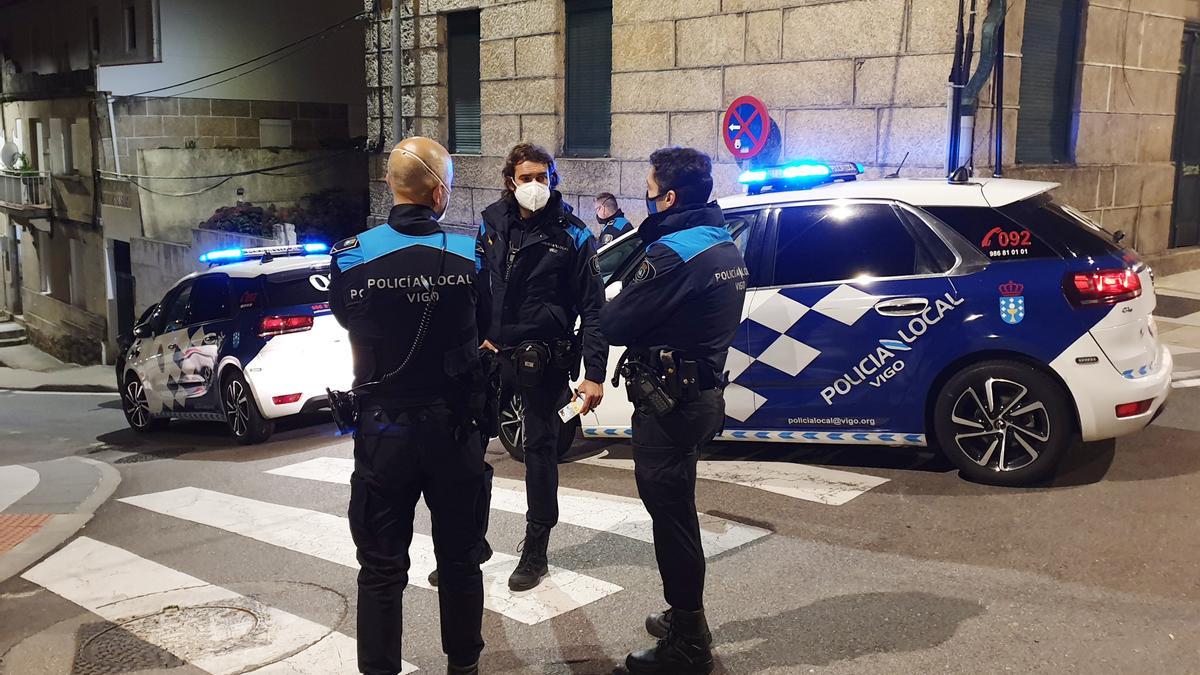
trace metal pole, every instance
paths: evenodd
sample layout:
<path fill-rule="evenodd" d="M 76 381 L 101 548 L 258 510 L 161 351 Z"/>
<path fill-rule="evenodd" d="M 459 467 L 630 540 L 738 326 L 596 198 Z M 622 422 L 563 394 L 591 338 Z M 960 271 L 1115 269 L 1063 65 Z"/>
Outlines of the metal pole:
<path fill-rule="evenodd" d="M 953 65 L 950 78 L 951 92 L 950 114 L 951 118 L 946 166 L 948 175 L 953 173 L 957 168 L 958 152 L 960 133 L 961 98 L 964 36 L 964 29 L 963 14 L 965 10 L 965 0 L 958 0 L 958 14 Z"/>
<path fill-rule="evenodd" d="M 994 77 L 994 108 L 995 124 L 994 137 L 995 147 L 994 154 L 995 160 L 994 177 L 1003 177 L 1004 129 L 1004 95 L 1005 51 L 1005 21 L 1001 20 L 997 30 L 996 46 L 997 56 Z"/>

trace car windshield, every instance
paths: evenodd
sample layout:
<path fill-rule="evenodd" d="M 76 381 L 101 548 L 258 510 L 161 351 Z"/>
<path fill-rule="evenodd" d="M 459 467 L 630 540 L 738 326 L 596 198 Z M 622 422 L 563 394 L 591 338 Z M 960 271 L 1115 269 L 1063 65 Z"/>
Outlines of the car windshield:
<path fill-rule="evenodd" d="M 1066 255 L 1081 257 L 1120 255 L 1123 247 L 1119 243 L 1124 236 L 1109 232 L 1074 208 L 1058 203 L 1046 194 L 997 208 L 1000 212 L 1018 224 L 1032 231 Z"/>

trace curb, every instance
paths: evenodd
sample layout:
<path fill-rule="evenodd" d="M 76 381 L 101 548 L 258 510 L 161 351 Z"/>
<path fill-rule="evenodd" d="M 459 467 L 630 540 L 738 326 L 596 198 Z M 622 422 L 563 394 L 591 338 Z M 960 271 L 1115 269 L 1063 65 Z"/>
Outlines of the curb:
<path fill-rule="evenodd" d="M 25 392 L 58 393 L 105 393 L 118 394 L 117 388 L 104 385 L 81 385 L 63 384 L 61 385 L 38 385 L 30 387 L 22 387 L 0 386 L 0 391 Z"/>
<path fill-rule="evenodd" d="M 55 514 L 34 534 L 0 556 L 0 582 L 6 581 L 36 563 L 71 538 L 91 520 L 95 511 L 111 497 L 121 481 L 120 473 L 109 464 L 87 458 L 75 457 L 71 459 L 92 465 L 100 474 L 99 480 L 90 495 L 79 504 L 72 513 Z"/>

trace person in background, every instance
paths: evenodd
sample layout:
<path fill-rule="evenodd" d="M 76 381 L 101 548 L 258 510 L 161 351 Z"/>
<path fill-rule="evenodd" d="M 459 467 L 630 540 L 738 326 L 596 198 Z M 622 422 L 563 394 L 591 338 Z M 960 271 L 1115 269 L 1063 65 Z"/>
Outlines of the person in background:
<path fill-rule="evenodd" d="M 595 201 L 596 222 L 602 227 L 598 240 L 598 245 L 603 246 L 631 230 L 633 226 L 620 208 L 616 197 L 612 193 L 604 192 L 596 196 Z"/>

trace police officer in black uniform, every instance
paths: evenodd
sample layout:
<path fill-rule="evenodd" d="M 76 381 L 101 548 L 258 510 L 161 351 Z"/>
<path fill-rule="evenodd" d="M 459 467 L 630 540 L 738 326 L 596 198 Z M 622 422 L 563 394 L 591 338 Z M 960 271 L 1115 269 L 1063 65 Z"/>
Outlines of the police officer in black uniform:
<path fill-rule="evenodd" d="M 598 245 L 602 247 L 632 230 L 632 225 L 620 208 L 617 198 L 612 193 L 604 192 L 596 196 L 594 204 L 597 223 L 602 227 L 599 237 Z"/>
<path fill-rule="evenodd" d="M 647 253 L 630 284 L 601 311 L 601 331 L 612 344 L 629 346 L 620 369 L 636 411 L 632 419 L 635 473 L 639 494 L 652 518 L 655 550 L 668 610 L 647 617 L 646 629 L 660 640 L 655 648 L 630 654 L 625 661 L 631 673 L 709 673 L 712 669 L 711 639 L 703 608 L 705 564 L 695 503 L 697 452 L 721 430 L 724 420 L 725 361 L 740 321 L 748 274 L 742 255 L 726 231 L 720 206 L 707 203 L 713 188 L 711 158 L 692 148 L 667 148 L 653 153 L 647 183 L 648 217 L 638 229 Z"/>
<path fill-rule="evenodd" d="M 571 211 L 556 188 L 558 179 L 553 156 L 538 146 L 522 143 L 511 150 L 502 172 L 506 188 L 504 196 L 483 211 L 477 249 L 491 290 L 492 320 L 484 347 L 513 357 L 515 390 L 524 402 L 524 457 L 527 493 L 527 527 L 521 560 L 508 581 L 513 591 L 534 589 L 548 573 L 547 549 L 550 531 L 558 522 L 558 442 L 563 423 L 557 411 L 573 399 L 581 399 L 582 415 L 601 404 L 608 348 L 598 329 L 603 290 L 595 257 L 595 240 L 584 224 Z M 575 396 L 567 387 L 582 357 L 584 377 Z M 577 319 L 580 323 L 581 340 L 574 335 Z"/>
<path fill-rule="evenodd" d="M 443 231 L 437 222 L 448 206 L 453 178 L 452 159 L 443 147 L 428 138 L 408 138 L 396 146 L 389 157 L 387 179 L 396 199 L 387 222 L 332 248 L 331 307 L 339 322 L 349 330 L 359 402 L 349 516 L 361 568 L 358 580 L 358 663 L 362 674 L 394 675 L 401 671 L 402 596 L 408 580 L 415 503 L 423 495 L 432 515 L 432 534 L 440 577 L 439 597 L 443 645 L 451 673 L 478 673 L 484 592 L 479 562 L 486 556 L 482 515 L 487 513 L 487 470 L 478 425 L 482 386 L 478 335 L 487 331 L 488 311 L 480 290 L 474 238 Z"/>

